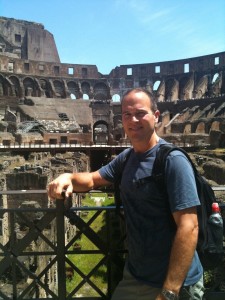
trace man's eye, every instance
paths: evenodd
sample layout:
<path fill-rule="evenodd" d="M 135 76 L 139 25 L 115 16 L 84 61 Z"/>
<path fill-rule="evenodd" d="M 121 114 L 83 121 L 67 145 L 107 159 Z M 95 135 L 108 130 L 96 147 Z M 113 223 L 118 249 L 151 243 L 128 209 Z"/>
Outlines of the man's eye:
<path fill-rule="evenodd" d="M 123 116 L 127 118 L 131 117 L 131 114 L 129 113 L 123 113 Z"/>
<path fill-rule="evenodd" d="M 145 114 L 147 114 L 143 111 L 139 111 L 141 112 L 137 112 L 136 115 L 138 118 L 144 117 Z"/>

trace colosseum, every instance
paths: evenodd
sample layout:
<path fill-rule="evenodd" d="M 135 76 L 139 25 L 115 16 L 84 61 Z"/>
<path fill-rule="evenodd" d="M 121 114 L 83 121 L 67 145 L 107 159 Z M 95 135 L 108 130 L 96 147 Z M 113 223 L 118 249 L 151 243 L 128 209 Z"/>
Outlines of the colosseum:
<path fill-rule="evenodd" d="M 66 279 L 71 280 L 78 269 L 72 263 L 68 265 L 69 247 L 73 244 L 73 254 L 77 251 L 86 224 L 81 222 L 78 227 L 64 217 L 64 208 L 58 209 L 58 218 L 56 223 L 51 210 L 53 206 L 46 193 L 46 187 L 52 178 L 64 172 L 84 171 L 95 170 L 114 156 L 116 147 L 126 147 L 129 143 L 123 129 L 121 117 L 121 98 L 128 89 L 135 87 L 145 88 L 154 93 L 161 114 L 157 129 L 159 135 L 178 145 L 190 147 L 205 151 L 225 147 L 225 52 L 173 61 L 125 65 L 116 66 L 109 74 L 101 74 L 96 65 L 61 63 L 53 34 L 46 30 L 42 24 L 9 18 L 0 17 L 0 195 L 0 245 L 1 249 L 0 270 L 0 298 L 9 299 L 25 299 L 50 297 L 55 299 L 58 292 L 65 295 L 65 291 L 59 287 Z M 225 185 L 225 166 L 224 157 L 213 157 L 196 153 L 191 156 L 204 175 L 214 186 Z M 80 208 L 85 195 L 73 193 L 72 205 Z M 58 152 L 40 151 L 41 147 L 46 145 L 49 151 L 52 146 L 61 146 Z M 62 248 L 66 245 L 65 253 L 60 256 L 59 243 L 55 235 L 60 236 Z M 24 145 L 28 145 L 27 152 L 15 152 Z M 112 237 L 118 236 L 118 227 L 112 229 Z M 89 277 L 82 276 L 86 290 L 91 291 L 86 286 Z M 106 145 L 110 151 L 105 148 L 95 150 L 94 146 Z M 224 198 L 224 192 L 216 197 L 222 202 Z M 222 277 L 220 289 L 224 291 L 224 277 Z M 82 151 L 81 145 L 88 145 L 89 150 Z M 103 247 L 103 252 L 110 256 L 111 252 Z M 69 145 L 70 150 L 65 152 L 63 146 Z M 79 217 L 89 212 L 79 211 Z M 115 213 L 110 222 L 114 224 Z M 61 228 L 65 224 L 65 233 Z M 39 193 L 31 194 L 32 190 Z M 103 198 L 109 198 L 105 193 Z M 221 273 L 224 275 L 224 267 Z"/>
<path fill-rule="evenodd" d="M 204 56 L 172 61 L 117 66 L 108 74 L 101 74 L 96 65 L 73 64 L 61 63 L 55 42 L 53 34 L 47 31 L 42 24 L 2 17 L 0 21 L 0 120 L 0 142 L 4 145 L 12 143 L 47 143 L 51 144 L 66 143 L 118 143 L 126 139 L 121 123 L 120 100 L 124 92 L 133 87 L 143 87 L 155 93 L 161 114 L 160 122 L 157 129 L 159 134 L 178 144 L 201 145 L 210 145 L 214 147 L 225 147 L 225 52 L 216 53 Z"/>

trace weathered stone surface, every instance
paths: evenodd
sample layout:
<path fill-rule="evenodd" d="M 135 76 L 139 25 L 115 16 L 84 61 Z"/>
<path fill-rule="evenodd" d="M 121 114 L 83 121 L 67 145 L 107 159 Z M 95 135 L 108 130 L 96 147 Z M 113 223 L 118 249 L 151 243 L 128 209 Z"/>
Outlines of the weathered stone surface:
<path fill-rule="evenodd" d="M 0 28 L 2 36 L 0 59 L 0 113 L 5 122 L 1 124 L 2 131 L 27 133 L 35 130 L 41 134 L 43 143 L 69 143 L 84 142 L 109 143 L 114 144 L 126 138 L 123 129 L 118 126 L 121 122 L 121 110 L 120 101 L 123 94 L 129 89 L 135 87 L 145 88 L 154 93 L 162 115 L 158 129 L 160 136 L 179 134 L 183 140 L 187 134 L 193 136 L 187 143 L 200 143 L 195 138 L 195 134 L 209 135 L 212 130 L 221 132 L 221 136 L 216 140 L 212 138 L 212 143 L 220 147 L 224 145 L 222 135 L 225 131 L 222 123 L 225 117 L 225 52 L 173 61 L 164 62 L 123 65 L 118 66 L 108 74 L 104 75 L 98 72 L 98 68 L 94 65 L 68 64 L 61 63 L 58 54 L 53 35 L 44 29 L 43 25 L 38 23 L 1 17 Z M 39 142 L 31 138 L 20 138 L 15 142 Z M 13 139 L 2 138 L 2 144 L 13 143 Z M 189 72 L 184 71 L 184 65 L 188 66 Z M 35 123 L 30 128 L 26 122 Z M 54 136 L 50 135 L 53 130 Z"/>
<path fill-rule="evenodd" d="M 203 166 L 203 168 L 205 175 L 206 178 L 213 180 L 219 184 L 220 185 L 224 185 L 225 183 L 225 164 L 222 160 L 218 160 L 218 162 L 214 162 L 210 161 L 211 162 L 206 162 Z"/>

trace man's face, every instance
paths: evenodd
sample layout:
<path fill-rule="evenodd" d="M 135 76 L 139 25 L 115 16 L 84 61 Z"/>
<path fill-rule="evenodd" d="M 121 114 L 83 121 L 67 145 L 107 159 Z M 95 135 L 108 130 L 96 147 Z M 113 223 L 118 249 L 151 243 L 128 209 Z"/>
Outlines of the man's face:
<path fill-rule="evenodd" d="M 151 102 L 147 95 L 143 92 L 131 92 L 123 99 L 122 106 L 122 118 L 124 129 L 127 135 L 131 142 L 138 141 L 149 141 L 155 129 L 155 124 L 158 120 L 159 115 L 159 111 L 153 112 L 151 109 Z"/>

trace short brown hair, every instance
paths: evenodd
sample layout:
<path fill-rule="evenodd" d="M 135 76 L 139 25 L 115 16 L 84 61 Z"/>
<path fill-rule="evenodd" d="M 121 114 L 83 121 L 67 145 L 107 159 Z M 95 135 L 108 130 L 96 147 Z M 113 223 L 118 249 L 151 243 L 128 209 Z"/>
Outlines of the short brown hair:
<path fill-rule="evenodd" d="M 158 109 L 157 106 L 156 100 L 154 94 L 147 90 L 143 88 L 134 88 L 127 90 L 123 95 L 121 102 L 121 105 L 125 97 L 129 94 L 133 92 L 136 93 L 141 92 L 145 93 L 148 97 L 150 101 L 151 105 L 151 110 L 154 112 Z"/>

